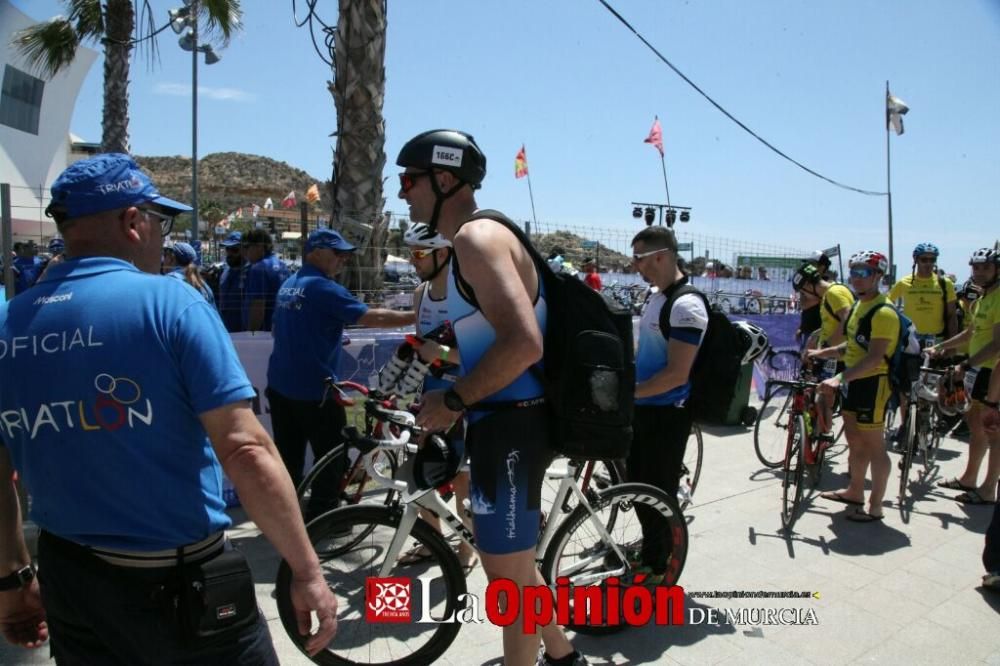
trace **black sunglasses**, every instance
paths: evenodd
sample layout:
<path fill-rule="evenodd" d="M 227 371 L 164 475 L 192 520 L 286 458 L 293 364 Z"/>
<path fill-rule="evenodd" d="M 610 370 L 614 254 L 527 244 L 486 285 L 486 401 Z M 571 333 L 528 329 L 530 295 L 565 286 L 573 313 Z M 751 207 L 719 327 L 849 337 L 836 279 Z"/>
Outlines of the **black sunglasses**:
<path fill-rule="evenodd" d="M 405 172 L 398 174 L 399 178 L 401 191 L 405 193 L 409 192 L 416 184 L 417 179 L 426 176 L 430 176 L 432 172 L 428 171 L 423 171 L 421 172 Z"/>

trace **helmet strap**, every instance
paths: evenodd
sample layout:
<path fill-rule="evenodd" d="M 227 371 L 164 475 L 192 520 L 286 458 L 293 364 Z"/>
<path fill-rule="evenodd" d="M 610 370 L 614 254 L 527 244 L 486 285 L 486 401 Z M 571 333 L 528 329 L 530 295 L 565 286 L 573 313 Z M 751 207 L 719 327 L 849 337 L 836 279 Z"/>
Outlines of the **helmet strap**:
<path fill-rule="evenodd" d="M 437 233 L 437 227 L 441 210 L 445 200 L 451 197 L 459 191 L 466 183 L 459 179 L 455 186 L 446 192 L 442 192 L 437 181 L 432 172 L 430 180 L 432 188 L 436 196 L 435 205 L 432 212 L 431 218 L 427 223 L 428 228 L 432 234 Z"/>
<path fill-rule="evenodd" d="M 434 269 L 430 276 L 425 280 L 429 282 L 434 279 L 448 264 L 451 258 L 451 248 L 445 248 L 448 252 L 447 258 L 439 264 L 436 254 L 432 254 L 433 258 Z"/>

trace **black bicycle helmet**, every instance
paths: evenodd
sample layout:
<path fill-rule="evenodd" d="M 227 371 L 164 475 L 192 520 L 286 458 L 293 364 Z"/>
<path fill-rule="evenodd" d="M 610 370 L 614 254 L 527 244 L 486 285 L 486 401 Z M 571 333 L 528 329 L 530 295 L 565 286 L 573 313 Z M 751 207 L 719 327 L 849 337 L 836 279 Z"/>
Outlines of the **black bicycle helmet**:
<path fill-rule="evenodd" d="M 436 488 L 449 481 L 455 477 L 461 464 L 462 460 L 455 446 L 449 438 L 439 433 L 434 433 L 428 437 L 424 444 L 414 456 L 413 473 L 414 482 L 419 489 L 428 490 Z"/>
<path fill-rule="evenodd" d="M 793 276 L 792 281 L 794 290 L 799 291 L 807 284 L 815 285 L 820 281 L 822 277 L 818 268 L 814 264 L 807 263 L 799 267 Z"/>
<path fill-rule="evenodd" d="M 396 161 L 397 166 L 416 168 L 424 171 L 443 170 L 453 174 L 461 181 L 448 192 L 441 192 L 436 179 L 431 178 L 430 182 L 436 197 L 435 206 L 427 225 L 431 232 L 436 232 L 440 211 L 444 201 L 459 191 L 464 185 L 468 185 L 474 190 L 479 188 L 486 174 L 486 157 L 476 143 L 472 135 L 456 130 L 441 130 L 426 131 L 411 139 L 402 147 Z"/>

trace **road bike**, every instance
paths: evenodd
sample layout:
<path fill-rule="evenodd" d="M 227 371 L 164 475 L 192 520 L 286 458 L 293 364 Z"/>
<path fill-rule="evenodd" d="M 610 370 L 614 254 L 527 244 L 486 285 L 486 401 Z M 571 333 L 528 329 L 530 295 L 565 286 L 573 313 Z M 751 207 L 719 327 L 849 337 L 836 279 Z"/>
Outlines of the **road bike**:
<path fill-rule="evenodd" d="M 433 663 L 454 641 L 462 624 L 458 619 L 479 613 L 477 601 L 467 590 L 466 579 L 456 553 L 441 534 L 417 518 L 422 507 L 438 515 L 447 531 L 474 547 L 475 539 L 456 514 L 434 491 L 416 489 L 408 460 L 401 464 L 394 479 L 374 467 L 372 462 L 379 451 L 393 451 L 400 455 L 416 452 L 415 437 L 422 435 L 412 413 L 388 408 L 375 400 L 365 400 L 365 411 L 397 431 L 377 440 L 349 427 L 344 430 L 350 446 L 358 446 L 368 474 L 379 484 L 397 490 L 389 506 L 364 503 L 335 509 L 308 523 L 307 530 L 327 578 L 339 597 L 338 632 L 334 641 L 311 660 L 319 664 L 359 664 L 412 665 Z M 552 510 L 539 536 L 535 555 L 544 579 L 550 584 L 565 576 L 571 587 L 598 587 L 599 594 L 619 596 L 637 581 L 631 571 L 643 536 L 634 507 L 641 504 L 651 508 L 662 518 L 660 528 L 670 535 L 672 547 L 663 585 L 676 585 L 686 560 L 688 539 L 686 523 L 675 499 L 652 486 L 627 482 L 584 493 L 575 479 L 576 461 L 570 461 L 566 469 L 549 469 L 548 477 L 561 479 L 551 506 L 562 507 L 568 495 L 574 495 L 574 505 L 568 516 Z M 276 581 L 276 599 L 283 627 L 298 647 L 302 644 L 290 598 L 291 570 L 283 560 Z M 412 539 L 431 555 L 417 564 L 401 565 L 398 559 Z M 583 631 L 614 631 L 622 627 L 592 620 L 586 607 L 576 619 L 587 620 L 571 627 Z M 418 621 L 384 623 L 377 614 L 398 611 L 405 590 L 406 606 Z"/>
<path fill-rule="evenodd" d="M 938 425 L 939 415 L 937 405 L 939 380 L 951 370 L 922 366 L 919 371 L 918 379 L 911 385 L 906 416 L 905 420 L 901 426 L 903 434 L 900 440 L 901 458 L 898 464 L 900 470 L 899 491 L 900 505 L 905 502 L 908 489 L 908 480 L 914 458 L 920 455 L 925 472 L 929 472 L 935 458 L 940 442 L 941 435 Z"/>

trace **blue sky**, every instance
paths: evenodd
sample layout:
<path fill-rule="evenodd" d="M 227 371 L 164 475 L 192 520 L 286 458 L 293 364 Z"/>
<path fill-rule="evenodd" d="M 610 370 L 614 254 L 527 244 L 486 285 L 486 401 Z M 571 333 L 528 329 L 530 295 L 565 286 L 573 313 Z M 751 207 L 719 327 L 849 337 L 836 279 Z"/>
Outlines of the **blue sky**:
<path fill-rule="evenodd" d="M 694 207 L 690 232 L 806 249 L 842 244 L 845 251 L 886 248 L 886 199 L 847 192 L 812 177 L 770 151 L 727 119 L 665 66 L 596 0 L 473 2 L 453 0 L 389 0 L 386 105 L 387 209 L 406 211 L 396 198 L 394 157 L 407 138 L 424 129 L 453 126 L 473 133 L 489 158 L 489 173 L 478 202 L 524 220 L 532 217 L 526 181 L 513 179 L 513 156 L 525 142 L 539 222 L 606 228 L 611 239 L 625 238 L 640 227 L 631 217 L 630 201 L 666 201 L 658 152 L 643 141 L 656 114 L 662 119 L 671 202 Z M 789 155 L 829 177 L 866 190 L 886 189 L 884 102 L 885 81 L 910 107 L 904 136 L 892 136 L 892 182 L 897 262 L 905 272 L 913 244 L 929 239 L 942 247 L 942 266 L 965 277 L 967 254 L 997 238 L 1000 164 L 1000 2 L 996 0 L 698 0 L 614 0 L 610 3 L 676 66 L 731 113 Z M 325 86 L 331 72 L 315 53 L 305 28 L 294 27 L 291 0 L 245 0 L 245 25 L 216 66 L 199 68 L 199 155 L 235 150 L 269 156 L 328 179 L 336 114 Z M 190 60 L 166 31 L 157 64 L 136 63 L 132 70 L 132 148 L 141 155 L 190 155 Z M 90 141 L 100 140 L 101 60 L 93 68 L 76 107 L 71 131 Z M 40 20 L 60 12 L 56 0 L 13 0 L 23 10 Z M 329 23 L 336 22 L 336 0 L 319 0 L 319 13 Z M 181 3 L 152 0 L 165 22 L 166 10 Z"/>

